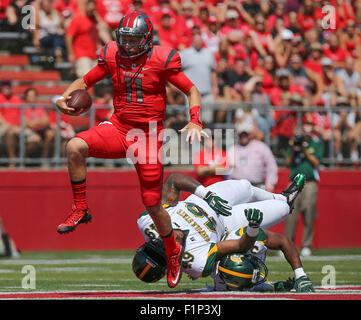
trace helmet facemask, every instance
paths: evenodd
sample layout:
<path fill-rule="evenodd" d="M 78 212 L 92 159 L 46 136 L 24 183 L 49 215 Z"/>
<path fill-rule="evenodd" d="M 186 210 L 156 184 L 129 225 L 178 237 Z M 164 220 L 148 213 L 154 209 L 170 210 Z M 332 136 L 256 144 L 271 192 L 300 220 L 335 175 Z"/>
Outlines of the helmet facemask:
<path fill-rule="evenodd" d="M 145 282 L 154 282 L 158 281 L 165 275 L 167 262 L 164 245 L 161 239 L 151 239 L 138 248 L 135 255 L 133 259 L 132 265 L 133 271 L 137 277 L 139 279 Z"/>
<path fill-rule="evenodd" d="M 149 18 L 145 14 L 141 14 L 136 17 L 133 23 L 133 27 L 127 26 L 127 22 L 130 19 L 126 16 L 121 20 L 118 28 L 115 32 L 116 36 L 116 41 L 118 46 L 119 52 L 120 57 L 125 58 L 129 58 L 133 59 L 141 56 L 147 52 L 152 47 L 153 35 L 153 27 Z"/>

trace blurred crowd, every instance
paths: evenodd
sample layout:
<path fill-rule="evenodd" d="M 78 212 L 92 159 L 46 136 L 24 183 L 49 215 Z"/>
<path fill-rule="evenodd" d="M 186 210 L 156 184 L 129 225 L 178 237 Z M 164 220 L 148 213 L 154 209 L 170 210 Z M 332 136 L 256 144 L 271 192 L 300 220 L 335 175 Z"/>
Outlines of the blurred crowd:
<path fill-rule="evenodd" d="M 300 118 L 292 107 L 317 106 L 317 111 L 301 113 L 301 121 L 313 124 L 313 135 L 333 151 L 338 162 L 342 162 L 346 156 L 352 164 L 358 165 L 361 139 L 361 113 L 357 110 L 361 100 L 361 0 L 207 0 L 201 1 L 155 0 L 0 0 L 0 29 L 4 31 L 23 31 L 20 21 L 24 14 L 23 7 L 30 4 L 36 9 L 36 29 L 30 30 L 33 46 L 40 52 L 49 52 L 57 62 L 72 62 L 76 76 L 81 77 L 96 64 L 97 50 L 114 38 L 113 32 L 123 15 L 135 10 L 145 12 L 151 19 L 155 28 L 155 43 L 172 47 L 180 52 L 184 71 L 201 91 L 203 104 L 218 104 L 217 110 L 203 108 L 203 118 L 207 124 L 228 122 L 229 106 L 242 103 L 244 107 L 230 113 L 236 127 L 250 125 L 254 137 L 259 140 L 271 137 L 275 154 L 279 157 L 285 156 L 290 140 L 295 136 L 298 122 Z M 169 105 L 184 105 L 186 101 L 184 96 L 170 85 L 167 92 Z M 185 121 L 185 114 L 176 113 L 167 120 L 169 127 Z M 334 108 L 331 115 L 322 110 L 326 105 Z M 10 101 L 2 91 L 0 102 Z M 287 107 L 273 110 L 261 106 Z M 105 113 L 102 118 L 106 119 L 109 113 Z M 353 109 L 341 108 L 349 106 Z"/>

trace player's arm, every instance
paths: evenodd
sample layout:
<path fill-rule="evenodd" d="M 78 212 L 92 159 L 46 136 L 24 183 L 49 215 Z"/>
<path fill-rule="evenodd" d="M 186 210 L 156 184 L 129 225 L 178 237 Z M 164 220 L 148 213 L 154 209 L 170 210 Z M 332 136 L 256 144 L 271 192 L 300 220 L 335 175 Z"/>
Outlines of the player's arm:
<path fill-rule="evenodd" d="M 190 122 L 183 128 L 178 132 L 184 132 L 188 130 L 186 141 L 188 141 L 192 144 L 195 137 L 197 137 L 200 142 L 202 135 L 209 137 L 203 130 L 203 126 L 200 119 L 201 101 L 201 94 L 197 88 L 182 71 L 178 70 L 179 71 L 174 71 L 169 75 L 168 80 L 172 84 L 186 95 L 188 100 L 190 113 Z"/>
<path fill-rule="evenodd" d="M 246 232 L 241 238 L 237 239 L 227 240 L 221 241 L 217 243 L 217 259 L 218 259 L 227 254 L 238 252 L 246 252 L 253 248 L 258 236 L 260 224 L 262 223 L 263 218 L 263 214 L 260 210 L 251 208 L 249 209 L 245 209 L 244 213 L 249 223 Z"/>
<path fill-rule="evenodd" d="M 281 250 L 283 253 L 287 261 L 290 265 L 294 271 L 296 280 L 295 283 L 295 288 L 297 292 L 313 292 L 314 290 L 311 282 L 307 276 L 304 270 L 297 250 L 292 241 L 285 236 L 268 230 L 264 230 L 267 238 L 267 247 L 272 250 Z"/>
<path fill-rule="evenodd" d="M 162 192 L 162 198 L 163 202 L 174 207 L 178 202 L 181 191 L 185 191 L 194 194 L 202 199 L 207 202 L 210 207 L 218 214 L 226 216 L 231 215 L 230 211 L 232 208 L 228 205 L 228 201 L 225 200 L 216 195 L 215 193 L 210 191 L 196 180 L 186 175 L 179 173 L 173 173 L 168 176 L 164 182 Z"/>
<path fill-rule="evenodd" d="M 267 247 L 272 250 L 281 250 L 283 253 L 286 259 L 292 268 L 294 270 L 298 268 L 302 267 L 302 264 L 299 256 L 297 250 L 292 241 L 291 241 L 285 236 L 281 234 L 273 232 L 268 230 L 264 230 L 265 233 L 267 238 Z"/>
<path fill-rule="evenodd" d="M 163 185 L 162 192 L 162 196 L 163 202 L 171 206 L 175 206 L 178 202 L 181 191 L 185 191 L 193 194 L 197 187 L 201 185 L 198 181 L 189 176 L 179 173 L 171 173 L 165 180 Z"/>
<path fill-rule="evenodd" d="M 63 113 L 73 115 L 77 115 L 76 109 L 69 107 L 66 102 L 71 98 L 70 93 L 76 90 L 81 89 L 85 90 L 87 87 L 82 77 L 72 82 L 64 92 L 61 97 L 57 99 L 56 104 L 57 108 Z"/>
<path fill-rule="evenodd" d="M 189 110 L 190 116 L 190 122 L 183 128 L 179 131 L 180 133 L 188 131 L 187 138 L 186 136 L 186 141 L 188 141 L 192 144 L 194 139 L 197 138 L 200 142 L 202 135 L 208 137 L 209 137 L 207 133 L 203 130 L 203 126 L 200 118 L 201 102 L 201 95 L 199 91 L 196 86 L 192 86 L 190 90 L 188 91 L 187 95 L 190 111 Z"/>
<path fill-rule="evenodd" d="M 200 142 L 202 134 L 203 135 L 208 137 L 207 133 L 204 132 L 202 123 L 200 119 L 201 99 L 201 95 L 199 91 L 189 78 L 181 71 L 182 66 L 180 57 L 176 50 L 172 50 L 169 54 L 166 60 L 165 71 L 165 76 L 168 82 L 172 84 L 187 96 L 188 101 L 189 105 L 190 115 L 190 122 L 182 129 L 178 132 L 183 132 L 188 131 L 186 141 L 188 141 L 192 144 L 195 137 L 197 137 Z"/>
<path fill-rule="evenodd" d="M 56 105 L 60 111 L 66 114 L 74 115 L 78 115 L 82 111 L 77 111 L 73 108 L 68 107 L 66 102 L 71 98 L 70 94 L 74 91 L 79 89 L 84 90 L 89 89 L 87 88 L 94 86 L 98 82 L 102 80 L 110 73 L 104 58 L 104 47 L 99 56 L 97 65 L 81 78 L 77 79 L 69 85 L 60 98 L 56 101 Z"/>

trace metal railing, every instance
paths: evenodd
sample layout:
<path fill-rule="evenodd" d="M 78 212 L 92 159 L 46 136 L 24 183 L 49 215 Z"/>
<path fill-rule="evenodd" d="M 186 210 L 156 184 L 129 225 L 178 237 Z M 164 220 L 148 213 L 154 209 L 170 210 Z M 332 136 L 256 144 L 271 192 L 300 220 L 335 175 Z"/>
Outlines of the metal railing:
<path fill-rule="evenodd" d="M 331 107 L 327 106 L 317 107 L 299 107 L 295 106 L 281 107 L 274 107 L 267 104 L 243 103 L 213 103 L 211 104 L 203 104 L 202 109 L 202 116 L 208 120 L 208 126 L 213 128 L 222 129 L 229 129 L 234 128 L 234 115 L 236 110 L 241 109 L 248 111 L 252 108 L 256 108 L 261 115 L 271 114 L 274 111 L 292 111 L 296 113 L 297 121 L 297 127 L 296 131 L 301 132 L 302 119 L 304 112 L 322 112 L 327 114 L 331 125 L 330 128 L 331 132 L 328 144 L 328 154 L 325 154 L 322 164 L 332 167 L 337 163 L 334 154 L 334 135 L 333 118 L 336 113 L 342 110 L 349 112 L 361 112 L 361 107 Z M 66 155 L 62 153 L 61 145 L 66 141 L 61 134 L 61 126 L 62 118 L 61 114 L 53 104 L 36 104 L 36 107 L 44 108 L 48 112 L 55 112 L 56 117 L 55 135 L 52 148 L 53 152 L 51 156 L 47 158 L 43 158 L 38 156 L 30 157 L 26 155 L 26 139 L 25 135 L 26 119 L 25 111 L 35 104 L 0 104 L 0 115 L 7 108 L 18 108 L 20 111 L 20 133 L 18 139 L 17 157 L 11 159 L 7 156 L 4 141 L 4 134 L 0 139 L 0 165 L 5 166 L 10 163 L 15 163 L 18 167 L 23 168 L 27 166 L 42 165 L 49 165 L 55 168 L 61 167 L 67 162 Z M 111 160 L 90 158 L 87 160 L 90 167 L 103 166 L 129 166 L 129 162 L 125 159 L 119 159 Z M 89 126 L 74 129 L 81 131 L 93 126 L 96 124 L 96 110 L 105 109 L 111 110 L 110 106 L 94 105 L 87 114 L 80 116 L 88 119 Z M 186 119 L 189 119 L 187 106 L 168 106 L 167 111 L 167 118 L 171 117 L 176 113 L 184 114 Z M 224 122 L 220 123 L 213 122 L 215 112 L 221 110 L 225 112 Z M 272 139 L 270 132 L 265 132 L 265 142 L 272 147 L 274 146 L 274 139 Z M 279 165 L 283 164 L 284 158 L 278 158 L 277 161 Z M 342 161 L 346 165 L 352 163 L 347 158 Z"/>

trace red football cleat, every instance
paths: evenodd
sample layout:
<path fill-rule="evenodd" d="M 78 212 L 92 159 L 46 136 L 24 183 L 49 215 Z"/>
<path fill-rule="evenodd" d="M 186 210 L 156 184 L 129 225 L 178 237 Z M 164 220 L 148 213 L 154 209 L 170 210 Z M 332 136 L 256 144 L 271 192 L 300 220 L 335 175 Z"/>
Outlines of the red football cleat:
<path fill-rule="evenodd" d="M 74 231 L 77 226 L 81 223 L 87 223 L 91 222 L 92 216 L 88 213 L 88 209 L 85 210 L 79 209 L 74 205 L 72 206 L 72 210 L 71 212 L 64 222 L 58 226 L 57 232 L 61 234 L 70 232 Z"/>
<path fill-rule="evenodd" d="M 168 287 L 173 288 L 177 286 L 181 279 L 182 273 L 181 266 L 182 268 L 182 263 L 184 247 L 182 245 L 178 244 L 177 243 L 178 249 L 179 247 L 178 253 L 172 256 L 167 258 L 167 277 Z"/>

